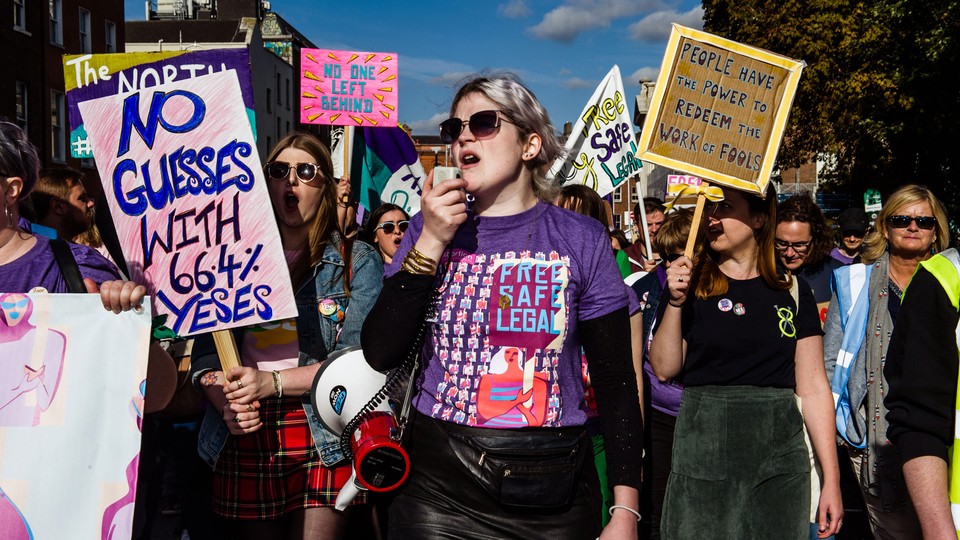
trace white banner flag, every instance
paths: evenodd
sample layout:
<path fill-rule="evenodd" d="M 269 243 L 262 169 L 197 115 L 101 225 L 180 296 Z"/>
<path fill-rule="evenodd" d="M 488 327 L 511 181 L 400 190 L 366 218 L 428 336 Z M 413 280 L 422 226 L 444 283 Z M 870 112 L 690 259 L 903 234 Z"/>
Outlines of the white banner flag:
<path fill-rule="evenodd" d="M 597 191 L 601 196 L 605 196 L 630 177 L 640 172 L 643 163 L 637 158 L 637 145 L 621 77 L 618 66 L 614 65 L 591 97 L 577 121 L 565 146 L 565 159 L 557 159 L 548 176 L 562 178 L 562 184 L 583 184 Z"/>

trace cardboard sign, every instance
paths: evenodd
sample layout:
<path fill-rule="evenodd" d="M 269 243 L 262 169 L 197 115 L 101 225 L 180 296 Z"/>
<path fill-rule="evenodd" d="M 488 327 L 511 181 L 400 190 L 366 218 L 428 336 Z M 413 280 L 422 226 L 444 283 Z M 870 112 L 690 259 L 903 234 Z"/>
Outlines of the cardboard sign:
<path fill-rule="evenodd" d="M 73 158 L 93 158 L 93 153 L 82 120 L 78 106 L 80 102 L 101 97 L 145 90 L 159 85 L 221 71 L 232 70 L 236 71 L 248 119 L 255 135 L 254 95 L 251 80 L 248 50 L 244 48 L 194 51 L 69 55 L 63 56 L 67 107 L 70 129 L 70 151 Z"/>
<path fill-rule="evenodd" d="M 0 410 L 0 537 L 13 539 L 46 538 L 102 539 L 131 537 L 141 435 L 139 429 L 142 416 L 151 321 L 149 309 L 115 314 L 103 309 L 99 295 L 0 293 Z M 143 306 L 149 308 L 149 297 Z"/>
<path fill-rule="evenodd" d="M 641 159 L 689 173 L 715 183 L 755 193 L 762 193 L 768 184 L 801 72 L 803 63 L 759 49 L 674 24 L 647 117 L 640 136 Z"/>
<path fill-rule="evenodd" d="M 124 96 L 111 96 L 79 103 L 96 156 L 96 160 L 131 279 L 148 286 L 157 314 L 169 314 L 167 326 L 182 336 L 293 317 L 297 314 L 288 271 L 263 174 L 235 73 L 227 71 L 162 85 Z"/>
<path fill-rule="evenodd" d="M 374 53 L 305 48 L 301 50 L 301 122 L 307 124 L 393 127 L 398 125 L 398 62 L 396 53 Z"/>
<path fill-rule="evenodd" d="M 639 173 L 643 165 L 637 157 L 637 148 L 627 101 L 618 65 L 614 65 L 595 91 L 580 115 L 565 146 L 565 159 L 557 159 L 548 176 L 561 178 L 563 184 L 582 184 L 592 188 L 602 196 L 609 194 L 629 177 Z"/>

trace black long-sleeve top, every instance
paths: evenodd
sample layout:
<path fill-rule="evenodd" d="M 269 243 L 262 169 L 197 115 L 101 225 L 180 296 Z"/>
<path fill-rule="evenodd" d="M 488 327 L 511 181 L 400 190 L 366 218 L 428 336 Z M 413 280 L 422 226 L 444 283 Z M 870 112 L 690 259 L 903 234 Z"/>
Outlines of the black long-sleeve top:
<path fill-rule="evenodd" d="M 884 401 L 887 408 L 888 438 L 898 449 L 904 462 L 922 456 L 936 456 L 947 461 L 948 449 L 953 443 L 955 404 L 958 376 L 958 353 L 956 333 L 958 314 L 940 283 L 931 273 L 921 267 L 911 282 L 905 295 L 888 350 L 884 371 L 889 388 Z"/>

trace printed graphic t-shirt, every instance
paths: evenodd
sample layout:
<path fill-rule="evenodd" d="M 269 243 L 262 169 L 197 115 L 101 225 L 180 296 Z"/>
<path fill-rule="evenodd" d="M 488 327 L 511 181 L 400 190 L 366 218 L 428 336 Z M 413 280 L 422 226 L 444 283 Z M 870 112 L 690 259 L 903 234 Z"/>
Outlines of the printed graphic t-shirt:
<path fill-rule="evenodd" d="M 758 277 L 747 280 L 729 280 L 729 290 L 725 294 L 703 300 L 695 300 L 691 306 L 685 306 L 683 316 L 683 335 L 687 342 L 687 354 L 681 379 L 684 386 L 719 385 L 747 385 L 782 388 L 795 388 L 795 367 L 794 358 L 797 340 L 822 333 L 813 295 L 809 286 L 799 279 L 799 310 L 795 305 L 789 290 L 773 290 Z"/>
<path fill-rule="evenodd" d="M 422 413 L 439 419 L 472 426 L 510 428 L 532 426 L 552 427 L 582 425 L 586 419 L 577 321 L 600 317 L 627 306 L 625 291 L 604 227 L 596 220 L 540 202 L 528 211 L 505 217 L 483 217 L 469 214 L 439 264 L 445 271 L 436 320 L 425 342 L 427 362 L 414 405 Z M 423 219 L 417 214 L 385 274 L 389 277 L 398 271 L 403 259 L 423 230 Z"/>

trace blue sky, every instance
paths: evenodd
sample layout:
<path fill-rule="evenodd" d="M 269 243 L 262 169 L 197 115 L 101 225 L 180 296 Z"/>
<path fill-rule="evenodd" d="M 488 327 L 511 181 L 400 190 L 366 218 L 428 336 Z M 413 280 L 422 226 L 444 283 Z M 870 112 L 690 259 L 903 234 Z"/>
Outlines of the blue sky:
<path fill-rule="evenodd" d="M 638 94 L 640 78 L 656 78 L 673 21 L 697 29 L 702 27 L 702 8 L 699 0 L 574 0 L 552 1 L 525 0 L 425 2 L 420 0 L 331 2 L 314 0 L 271 0 L 271 9 L 290 22 L 320 48 L 397 53 L 399 58 L 400 120 L 412 127 L 415 134 L 436 134 L 438 123 L 447 117 L 455 83 L 469 74 L 487 70 L 515 72 L 536 93 L 559 131 L 565 121 L 573 122 L 605 74 L 616 64 L 620 67 L 628 97 Z M 126 18 L 143 20 L 143 0 L 125 0 Z"/>

